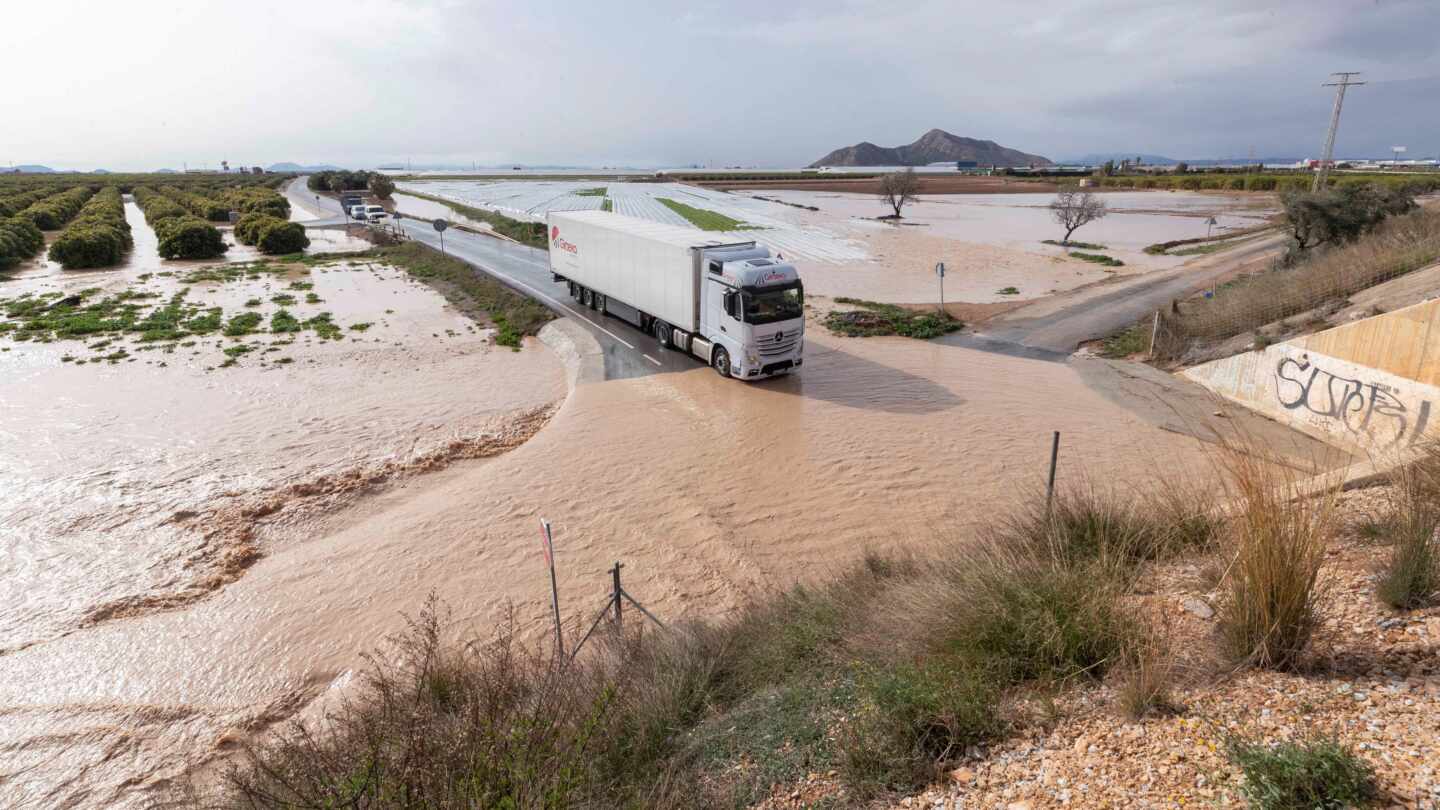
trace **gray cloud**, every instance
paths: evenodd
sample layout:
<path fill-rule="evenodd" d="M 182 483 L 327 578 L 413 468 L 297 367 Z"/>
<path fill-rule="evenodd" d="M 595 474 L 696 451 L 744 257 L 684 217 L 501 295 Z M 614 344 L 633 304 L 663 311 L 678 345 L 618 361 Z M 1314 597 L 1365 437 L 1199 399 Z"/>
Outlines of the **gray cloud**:
<path fill-rule="evenodd" d="M 409 158 L 418 162 L 799 165 L 837 146 L 865 139 L 888 145 L 906 142 L 932 126 L 1056 157 L 1091 151 L 1132 150 L 1192 157 L 1317 153 L 1333 96 L 1321 84 L 1332 70 L 1362 70 L 1371 83 L 1350 93 L 1338 144 L 1342 155 L 1381 155 L 1398 143 L 1420 156 L 1440 151 L 1440 55 L 1433 43 L 1434 6 L 1427 2 L 1033 2 L 1008 6 L 957 0 L 696 3 L 636 2 L 425 2 L 410 0 L 95 3 L 82 0 L 46 0 L 7 12 L 7 26 L 27 34 L 10 45 L 9 64 L 43 66 L 13 78 L 0 105 L 0 161 L 44 162 L 61 167 L 143 169 L 209 162 L 329 161 L 362 164 Z"/>

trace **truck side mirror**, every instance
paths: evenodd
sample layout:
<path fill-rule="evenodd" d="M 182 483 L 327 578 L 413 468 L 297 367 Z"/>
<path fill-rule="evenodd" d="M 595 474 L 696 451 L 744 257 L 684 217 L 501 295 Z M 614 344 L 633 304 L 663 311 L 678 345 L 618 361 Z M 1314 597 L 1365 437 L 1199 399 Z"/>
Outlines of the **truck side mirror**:
<path fill-rule="evenodd" d="M 737 293 L 732 291 L 724 293 L 723 304 L 725 313 L 732 317 L 736 317 L 736 305 Z"/>

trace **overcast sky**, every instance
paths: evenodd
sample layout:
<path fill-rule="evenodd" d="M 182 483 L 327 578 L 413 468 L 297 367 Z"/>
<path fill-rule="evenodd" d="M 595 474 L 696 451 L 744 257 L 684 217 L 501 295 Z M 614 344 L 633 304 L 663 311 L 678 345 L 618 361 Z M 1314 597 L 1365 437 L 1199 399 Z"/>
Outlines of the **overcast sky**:
<path fill-rule="evenodd" d="M 1440 10 L 1434 0 L 1298 0 L 1294 2 L 1042 2 L 745 0 L 731 3 L 433 0 L 40 1 L 9 4 L 3 13 L 8 79 L 0 96 L 0 162 L 117 170 L 286 161 L 366 166 L 395 161 L 657 166 L 690 164 L 796 166 L 863 139 L 887 146 L 909 142 L 932 127 L 1056 158 L 1101 151 L 1147 152 L 1181 158 L 1318 154 L 1333 100 L 1333 89 L 1320 86 L 1334 70 L 1361 70 L 1370 84 L 1349 91 L 1338 141 L 1339 156 L 1388 156 L 1391 145 L 1406 145 L 1413 157 L 1440 152 Z"/>

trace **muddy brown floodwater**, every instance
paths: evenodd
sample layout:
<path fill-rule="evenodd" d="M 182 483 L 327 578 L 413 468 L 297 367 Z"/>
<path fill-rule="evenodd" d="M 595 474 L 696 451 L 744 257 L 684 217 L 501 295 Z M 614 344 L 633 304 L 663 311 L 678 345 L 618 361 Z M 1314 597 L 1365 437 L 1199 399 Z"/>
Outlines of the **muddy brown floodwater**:
<path fill-rule="evenodd" d="M 940 260 L 947 264 L 946 300 L 985 303 L 1036 298 L 1073 289 L 1115 275 L 1128 275 L 1173 267 L 1188 261 L 1187 257 L 1144 254 L 1143 248 L 1153 243 L 1224 233 L 1261 224 L 1276 209 L 1273 195 L 1190 192 L 1107 192 L 1100 196 L 1111 210 L 1108 216 L 1076 231 L 1073 240 L 1104 245 L 1095 251 L 1123 261 L 1123 267 L 1113 268 L 1067 256 L 1067 250 L 1041 242 L 1063 237 L 1048 208 L 1054 194 L 925 195 L 904 209 L 904 224 L 894 225 L 874 220 L 891 209 L 871 195 L 801 191 L 756 191 L 756 195 L 821 209 L 817 213 L 785 206 L 778 215 L 797 224 L 835 228 L 866 246 L 868 261 L 832 262 L 797 260 L 808 291 L 831 296 L 843 295 L 894 303 L 936 302 L 940 293 L 933 269 Z"/>
<path fill-rule="evenodd" d="M 167 343 L 142 343 L 132 337 L 20 342 L 0 335 L 0 606 L 0 670 L 22 662 L 26 653 L 57 654 L 83 669 L 96 650 L 71 645 L 111 625 L 133 628 L 145 656 L 124 672 L 92 670 L 108 687 L 90 681 L 90 695 L 50 706 L 45 684 L 14 681 L 0 704 L 0 807 L 105 807 L 143 804 L 140 794 L 119 788 L 127 773 L 142 778 L 170 757 L 194 758 L 196 719 L 188 675 L 136 702 L 111 703 L 111 688 L 143 682 L 172 663 L 211 673 L 249 669 L 244 659 L 168 660 L 183 648 L 183 634 L 152 636 L 136 621 L 158 611 L 184 612 L 244 576 L 247 564 L 309 537 L 310 523 L 266 534 L 255 531 L 255 515 L 272 514 L 278 530 L 294 515 L 330 512 L 382 483 L 399 488 L 421 471 L 509 449 L 535 431 L 566 392 L 564 368 L 554 354 L 531 339 L 520 352 L 493 345 L 490 333 L 451 308 L 442 296 L 391 267 L 355 260 L 205 281 L 187 277 L 206 263 L 161 261 L 153 234 L 132 204 L 126 207 L 137 245 L 123 266 L 109 270 L 67 272 L 41 259 L 0 282 L 0 298 L 100 290 L 96 298 L 125 290 L 155 294 L 147 308 L 188 287 L 186 300 L 233 315 L 253 311 L 267 319 L 283 306 L 302 321 L 328 311 L 341 329 L 338 339 L 322 340 L 314 333 L 197 336 Z M 336 233 L 311 231 L 312 251 L 364 246 Z M 260 258 L 244 248 L 231 247 L 230 262 Z M 137 760 L 127 741 L 133 730 L 146 753 Z M 228 367 L 225 349 L 251 347 Z M 99 780 L 83 774 L 87 763 L 99 766 Z M 303 495 L 307 509 L 283 508 Z M 115 363 L 102 358 L 125 348 Z"/>
<path fill-rule="evenodd" d="M 465 632 L 485 636 L 509 603 L 532 636 L 547 626 L 548 588 L 535 538 L 538 517 L 554 522 L 562 609 L 573 624 L 602 602 L 609 564 L 624 561 L 627 588 L 664 619 L 722 615 L 756 593 L 822 577 L 872 547 L 950 542 L 968 525 L 991 517 L 1044 474 L 1051 430 L 1063 430 L 1062 483 L 1086 472 L 1122 486 L 1146 481 L 1159 468 L 1208 470 L 1196 443 L 1159 428 L 1097 394 L 1071 367 L 904 339 L 843 340 L 813 330 L 804 373 L 755 385 L 720 379 L 707 369 L 580 386 L 532 439 L 500 456 L 455 462 L 334 510 L 295 510 L 283 501 L 250 518 L 267 551 L 243 576 L 186 607 L 119 618 L 0 655 L 0 741 L 8 774 L 0 795 L 41 806 L 143 806 L 176 777 L 231 750 L 236 737 L 261 731 L 349 681 L 361 660 L 433 591 L 447 601 Z M 230 435 L 249 448 L 185 474 L 186 453 L 161 465 L 162 478 L 206 484 L 209 476 L 245 476 L 313 454 L 306 444 L 317 434 L 387 446 L 419 423 L 444 432 L 466 407 L 433 404 L 467 376 L 437 356 L 438 370 L 389 378 L 356 368 L 322 385 L 334 398 L 291 400 L 292 385 L 308 383 L 260 373 L 245 392 L 277 404 Z M 128 418 L 141 446 L 173 444 L 172 418 L 187 426 L 204 421 L 167 404 L 147 410 L 151 421 Z M 521 381 L 487 365 L 486 376 L 463 394 L 494 402 L 495 389 Z M 223 392 L 211 407 L 245 410 L 229 377 L 214 377 Z M 139 393 L 119 397 L 114 414 L 131 413 Z M 44 580 L 17 595 L 67 586 Z M 94 477 L 113 465 L 85 463 Z M 89 417 L 67 423 L 89 431 Z"/>

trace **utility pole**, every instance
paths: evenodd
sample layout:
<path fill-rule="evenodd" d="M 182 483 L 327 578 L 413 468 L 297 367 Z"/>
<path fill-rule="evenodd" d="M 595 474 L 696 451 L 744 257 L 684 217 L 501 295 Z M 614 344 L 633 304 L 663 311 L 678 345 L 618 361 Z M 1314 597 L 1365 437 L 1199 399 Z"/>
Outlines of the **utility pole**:
<path fill-rule="evenodd" d="M 1330 74 L 1337 80 L 1321 85 L 1326 87 L 1333 86 L 1338 87 L 1331 120 L 1324 144 L 1319 168 L 1312 187 L 1312 193 L 1323 189 L 1333 161 L 1334 142 L 1338 127 L 1346 89 L 1351 86 L 1363 85 L 1367 82 L 1355 81 L 1350 77 L 1359 76 L 1360 72 L 1339 72 Z"/>

